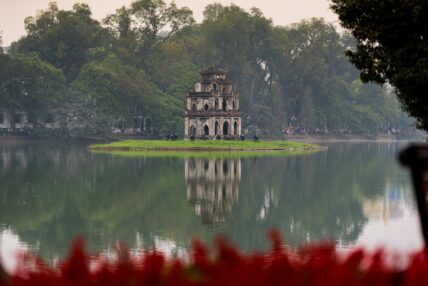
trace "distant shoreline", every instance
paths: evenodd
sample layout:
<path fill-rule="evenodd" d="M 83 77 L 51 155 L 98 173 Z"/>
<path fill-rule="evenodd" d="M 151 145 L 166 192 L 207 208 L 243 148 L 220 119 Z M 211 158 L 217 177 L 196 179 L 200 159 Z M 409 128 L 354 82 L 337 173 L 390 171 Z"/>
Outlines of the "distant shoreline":
<path fill-rule="evenodd" d="M 394 136 L 371 136 L 349 135 L 345 135 L 341 136 L 333 135 L 319 136 L 293 135 L 291 136 L 287 136 L 282 139 L 287 141 L 289 140 L 293 141 L 314 142 L 351 142 L 349 143 L 356 142 L 354 143 L 363 142 L 411 142 L 425 142 L 423 138 L 397 138 Z"/>
<path fill-rule="evenodd" d="M 279 141 L 293 141 L 315 143 L 328 142 L 326 143 L 343 142 L 355 143 L 362 142 L 427 142 L 422 138 L 402 138 L 398 139 L 394 136 L 373 136 L 345 135 L 341 136 L 331 135 L 322 136 L 300 135 L 290 135 L 292 136 L 276 137 L 263 137 L 261 138 L 263 142 Z M 49 137 L 42 137 L 20 136 L 0 136 L 0 143 L 35 143 L 58 142 L 64 142 L 68 143 L 73 142 L 101 142 L 105 140 L 86 138 L 71 138 Z M 167 140 L 149 138 L 142 136 L 120 136 L 120 140 L 147 140 L 151 141 L 156 140 L 161 140 L 165 141 Z M 244 142 L 252 142 L 252 140 L 248 139 Z"/>
<path fill-rule="evenodd" d="M 0 144 L 3 143 L 57 143 L 89 142 L 88 143 L 99 141 L 98 142 L 101 140 L 95 140 L 88 138 L 72 138 L 48 137 L 42 137 L 20 136 L 0 136 Z"/>

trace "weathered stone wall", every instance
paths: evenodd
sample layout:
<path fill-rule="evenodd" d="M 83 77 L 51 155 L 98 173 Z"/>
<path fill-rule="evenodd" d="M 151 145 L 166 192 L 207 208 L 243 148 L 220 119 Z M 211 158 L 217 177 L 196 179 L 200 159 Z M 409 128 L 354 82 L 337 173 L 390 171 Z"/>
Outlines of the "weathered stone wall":
<path fill-rule="evenodd" d="M 213 74 L 209 72 L 217 72 L 212 68 L 208 73 L 202 71 L 203 80 L 195 83 L 194 90 L 188 94 L 186 105 L 185 127 L 185 137 L 188 138 L 192 136 L 196 138 L 213 138 L 217 136 L 238 137 L 241 135 L 241 122 L 239 98 L 239 93 L 234 91 L 231 83 L 225 80 L 225 75 L 221 72 Z"/>
<path fill-rule="evenodd" d="M 185 136 L 187 137 L 192 136 L 199 137 L 203 136 L 208 137 L 214 137 L 218 135 L 223 136 L 241 136 L 241 118 L 237 117 L 205 117 L 203 118 L 185 118 Z M 205 132 L 208 131 L 208 134 Z"/>

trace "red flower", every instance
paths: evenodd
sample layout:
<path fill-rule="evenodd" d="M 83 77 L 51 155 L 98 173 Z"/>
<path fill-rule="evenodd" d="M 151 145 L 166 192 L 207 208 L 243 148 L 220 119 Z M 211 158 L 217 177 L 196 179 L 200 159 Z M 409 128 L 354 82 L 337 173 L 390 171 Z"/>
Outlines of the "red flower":
<path fill-rule="evenodd" d="M 348 286 L 371 285 L 380 286 L 384 285 L 405 286 L 428 284 L 428 261 L 424 252 L 411 256 L 407 268 L 398 270 L 392 265 L 385 264 L 384 253 L 367 254 L 359 248 L 344 257 L 338 254 L 333 244 L 323 244 L 306 246 L 294 251 L 284 247 L 278 232 L 273 231 L 268 234 L 272 244 L 271 250 L 264 253 L 244 254 L 224 238 L 217 238 L 215 256 L 201 241 L 194 241 L 190 255 L 190 261 L 174 258 L 168 261 L 163 253 L 148 250 L 140 260 L 134 260 L 125 247 L 118 248 L 118 259 L 112 262 L 102 258 L 90 259 L 84 248 L 83 240 L 79 238 L 74 242 L 69 257 L 56 266 L 50 267 L 34 256 L 26 255 L 21 258 L 17 272 L 9 275 L 0 267 L 0 286 L 55 285 L 143 285 L 182 286 L 247 285 L 344 285 Z M 96 270 L 91 270 L 90 262 L 97 265 Z"/>

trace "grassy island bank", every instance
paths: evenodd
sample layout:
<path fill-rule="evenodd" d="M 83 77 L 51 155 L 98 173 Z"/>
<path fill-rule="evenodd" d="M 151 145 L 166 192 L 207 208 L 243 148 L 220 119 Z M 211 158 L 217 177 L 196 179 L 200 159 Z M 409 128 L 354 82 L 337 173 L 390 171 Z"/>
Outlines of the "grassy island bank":
<path fill-rule="evenodd" d="M 247 152 L 256 151 L 258 152 L 263 151 L 300 152 L 309 151 L 317 151 L 327 149 L 324 147 L 312 144 L 288 141 L 237 141 L 215 140 L 188 141 L 180 140 L 174 141 L 152 140 L 127 140 L 105 144 L 94 144 L 89 147 L 91 150 L 113 152 L 128 152 L 151 151 L 218 151 L 226 152 L 229 151 L 243 151 Z"/>

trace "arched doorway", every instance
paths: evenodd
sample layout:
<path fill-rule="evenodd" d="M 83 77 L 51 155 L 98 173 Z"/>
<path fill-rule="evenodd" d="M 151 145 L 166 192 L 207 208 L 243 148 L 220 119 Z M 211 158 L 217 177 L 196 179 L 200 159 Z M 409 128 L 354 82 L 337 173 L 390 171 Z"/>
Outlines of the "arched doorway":
<path fill-rule="evenodd" d="M 219 135 L 219 124 L 217 120 L 215 123 L 215 135 Z"/>
<path fill-rule="evenodd" d="M 189 136 L 194 136 L 196 133 L 196 127 L 193 125 L 192 124 L 189 128 Z"/>
<path fill-rule="evenodd" d="M 223 127 L 223 135 L 228 135 L 229 131 L 229 124 L 226 120 L 226 122 L 224 122 Z"/>
<path fill-rule="evenodd" d="M 223 111 L 226 111 L 227 109 L 227 104 L 226 100 L 223 100 L 222 105 Z"/>
<path fill-rule="evenodd" d="M 208 136 L 209 134 L 209 128 L 206 124 L 204 127 L 204 135 Z"/>
<path fill-rule="evenodd" d="M 234 123 L 234 135 L 238 135 L 238 124 L 236 120 Z"/>

